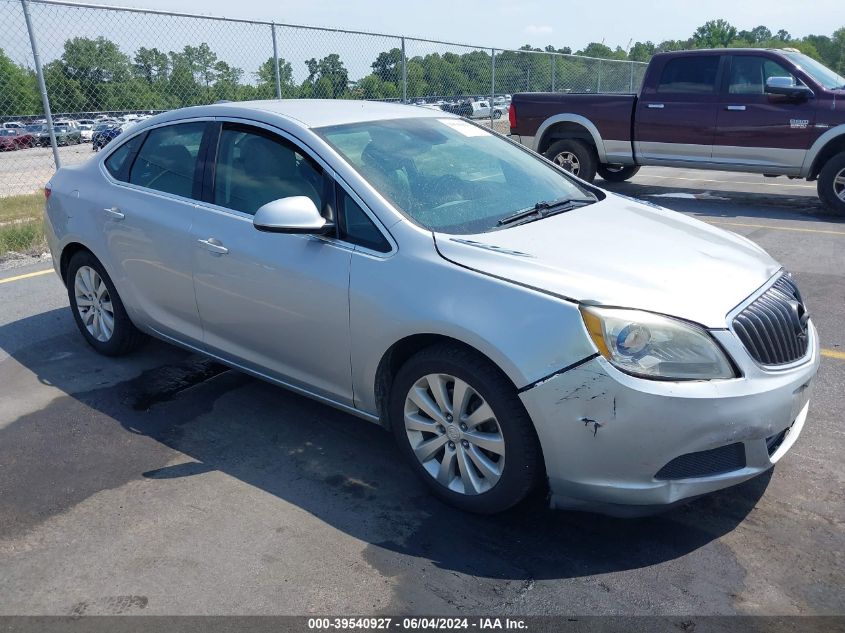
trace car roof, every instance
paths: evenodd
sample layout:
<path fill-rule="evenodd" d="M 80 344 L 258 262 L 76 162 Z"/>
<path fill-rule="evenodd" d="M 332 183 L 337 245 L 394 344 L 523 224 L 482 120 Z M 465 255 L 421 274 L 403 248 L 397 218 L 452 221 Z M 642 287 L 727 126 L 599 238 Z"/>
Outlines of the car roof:
<path fill-rule="evenodd" d="M 176 110 L 145 120 L 144 123 L 154 124 L 160 122 L 190 117 L 219 116 L 245 116 L 250 113 L 264 113 L 281 116 L 296 121 L 305 127 L 312 128 L 360 122 L 390 119 L 413 118 L 441 118 L 455 116 L 444 112 L 431 110 L 414 105 L 409 105 L 359 100 L 299 99 L 285 99 L 219 103 L 206 106 L 198 106 Z"/>

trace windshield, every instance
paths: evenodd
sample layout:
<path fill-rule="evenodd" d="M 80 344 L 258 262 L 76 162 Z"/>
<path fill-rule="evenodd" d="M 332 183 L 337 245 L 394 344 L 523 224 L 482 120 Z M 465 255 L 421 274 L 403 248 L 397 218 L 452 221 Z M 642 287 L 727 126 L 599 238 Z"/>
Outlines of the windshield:
<path fill-rule="evenodd" d="M 39 124 L 35 124 L 33 125 L 29 125 L 25 128 L 27 132 L 38 132 L 42 131 L 43 128 L 44 130 L 44 126 Z"/>
<path fill-rule="evenodd" d="M 14 130 L 10 129 L 0 129 L 0 136 L 16 136 L 16 134 Z"/>
<path fill-rule="evenodd" d="M 430 230 L 454 234 L 472 234 L 497 229 L 499 220 L 544 201 L 567 199 L 594 201 L 594 196 L 571 180 L 559 170 L 507 141 L 478 126 L 457 118 L 429 118 L 425 117 L 365 122 L 328 127 L 315 130 L 343 156 L 353 167 L 396 207 L 418 224 Z"/>
<path fill-rule="evenodd" d="M 800 68 L 814 79 L 821 85 L 829 89 L 845 88 L 845 78 L 825 66 L 819 62 L 801 53 L 788 53 L 783 54 Z"/>

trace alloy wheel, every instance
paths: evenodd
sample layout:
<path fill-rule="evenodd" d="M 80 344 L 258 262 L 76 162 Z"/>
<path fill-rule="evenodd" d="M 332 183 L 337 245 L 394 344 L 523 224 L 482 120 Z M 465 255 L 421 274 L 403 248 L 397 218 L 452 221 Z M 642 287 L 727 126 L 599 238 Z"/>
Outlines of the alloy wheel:
<path fill-rule="evenodd" d="M 577 176 L 579 174 L 581 165 L 577 156 L 573 152 L 565 151 L 558 154 L 554 157 L 554 162 L 566 170 Z"/>
<path fill-rule="evenodd" d="M 89 334 L 96 340 L 104 343 L 110 340 L 114 332 L 115 319 L 113 306 L 107 286 L 97 271 L 88 266 L 81 266 L 76 273 L 74 283 L 74 288 L 76 308 Z"/>
<path fill-rule="evenodd" d="M 833 184 L 834 193 L 841 201 L 845 202 L 845 169 L 843 169 L 834 177 Z"/>
<path fill-rule="evenodd" d="M 404 408 L 404 421 L 407 437 L 414 454 L 428 474 L 446 488 L 459 494 L 476 495 L 489 491 L 501 478 L 505 464 L 505 440 L 493 410 L 483 397 L 465 381 L 447 374 L 428 374 L 417 381 L 407 393 Z"/>

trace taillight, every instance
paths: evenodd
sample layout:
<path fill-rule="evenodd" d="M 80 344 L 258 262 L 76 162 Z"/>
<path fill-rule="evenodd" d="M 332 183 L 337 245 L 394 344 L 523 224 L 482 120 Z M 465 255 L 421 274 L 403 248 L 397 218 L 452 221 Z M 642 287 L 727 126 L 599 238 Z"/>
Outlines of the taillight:
<path fill-rule="evenodd" d="M 51 187 L 50 183 L 47 183 L 44 187 L 44 191 L 45 199 L 49 199 L 51 194 Z"/>
<path fill-rule="evenodd" d="M 509 109 L 509 124 L 512 132 L 516 128 L 517 124 L 517 118 L 516 113 L 515 104 L 511 103 Z"/>

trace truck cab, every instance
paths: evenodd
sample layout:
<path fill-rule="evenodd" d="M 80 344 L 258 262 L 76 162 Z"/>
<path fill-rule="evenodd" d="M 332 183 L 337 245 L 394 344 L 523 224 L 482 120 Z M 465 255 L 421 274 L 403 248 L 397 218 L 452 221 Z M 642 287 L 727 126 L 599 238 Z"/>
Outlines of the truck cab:
<path fill-rule="evenodd" d="M 792 49 L 720 49 L 663 53 L 653 56 L 638 95 L 575 95 L 550 93 L 516 94 L 511 108 L 511 133 L 516 139 L 544 155 L 588 181 L 598 174 L 609 181 L 631 178 L 642 165 L 738 171 L 819 181 L 819 197 L 835 212 L 845 214 L 845 79 L 816 61 Z"/>

